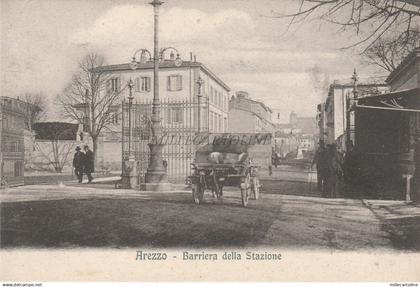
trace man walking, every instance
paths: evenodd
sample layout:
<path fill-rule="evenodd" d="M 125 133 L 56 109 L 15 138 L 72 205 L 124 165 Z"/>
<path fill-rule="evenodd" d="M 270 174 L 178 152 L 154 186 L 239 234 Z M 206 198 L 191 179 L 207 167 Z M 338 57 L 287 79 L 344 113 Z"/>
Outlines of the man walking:
<path fill-rule="evenodd" d="M 88 183 L 92 183 L 93 178 L 91 174 L 92 173 L 94 172 L 94 155 L 92 151 L 90 150 L 88 145 L 85 145 L 84 148 L 85 153 L 84 160 L 84 171 L 86 174 L 88 178 Z"/>
<path fill-rule="evenodd" d="M 323 141 L 319 141 L 319 146 L 317 150 L 311 165 L 311 170 L 314 164 L 316 164 L 317 172 L 317 188 L 318 192 L 322 194 L 322 197 L 326 197 L 327 193 L 327 188 L 328 166 L 328 155 Z"/>
<path fill-rule="evenodd" d="M 77 176 L 79 184 L 80 183 L 82 183 L 83 175 L 84 158 L 84 154 L 81 151 L 81 149 L 78 145 L 75 150 L 76 150 L 76 153 L 74 155 L 73 162 L 73 166 L 76 177 Z"/>
<path fill-rule="evenodd" d="M 338 152 L 336 144 L 329 144 L 327 147 L 327 164 L 326 187 L 327 185 L 326 192 L 327 196 L 333 198 L 337 198 L 339 191 L 339 178 L 341 178 L 343 173 L 342 170 L 342 166 L 339 153 Z"/>

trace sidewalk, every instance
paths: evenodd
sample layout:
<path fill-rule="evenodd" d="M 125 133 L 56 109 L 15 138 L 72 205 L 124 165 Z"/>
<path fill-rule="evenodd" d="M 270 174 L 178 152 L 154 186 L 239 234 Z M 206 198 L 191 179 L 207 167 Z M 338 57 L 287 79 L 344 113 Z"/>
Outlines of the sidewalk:
<path fill-rule="evenodd" d="M 148 199 L 151 195 L 162 194 L 185 193 L 189 193 L 192 191 L 179 188 L 179 186 L 175 186 L 176 189 L 169 191 L 162 192 L 150 191 L 141 191 L 137 189 L 123 189 L 105 188 L 99 185 L 94 184 L 90 185 L 86 184 L 61 183 L 57 185 L 29 185 L 12 188 L 4 189 L 0 191 L 0 203 L 13 202 L 42 201 L 54 200 L 71 199 L 115 198 L 116 199 L 139 198 Z"/>
<path fill-rule="evenodd" d="M 362 200 L 363 204 L 372 211 L 375 216 L 381 221 L 391 240 L 394 248 L 402 250 L 411 250 L 416 251 L 420 250 L 420 206 L 402 201 L 378 200 Z"/>
<path fill-rule="evenodd" d="M 259 176 L 260 180 L 286 181 L 298 182 L 317 183 L 317 174 L 315 170 L 309 170 L 294 168 L 284 167 L 280 166 L 276 169 L 273 165 L 272 171 L 272 175 L 269 175 L 268 169 L 259 169 Z"/>
<path fill-rule="evenodd" d="M 30 173 L 26 172 L 24 177 L 25 185 L 48 184 L 58 184 L 61 182 L 76 180 L 76 176 L 71 173 L 60 173 L 34 172 Z M 114 171 L 108 174 L 104 174 L 99 172 L 97 173 L 93 173 L 93 178 L 98 179 L 113 177 L 118 177 L 122 172 Z M 87 182 L 87 178 L 86 180 L 83 182 Z"/>
<path fill-rule="evenodd" d="M 420 206 L 413 203 L 408 203 L 404 201 L 386 200 L 362 200 L 365 205 L 378 217 L 385 220 L 398 219 L 412 217 L 420 217 Z"/>

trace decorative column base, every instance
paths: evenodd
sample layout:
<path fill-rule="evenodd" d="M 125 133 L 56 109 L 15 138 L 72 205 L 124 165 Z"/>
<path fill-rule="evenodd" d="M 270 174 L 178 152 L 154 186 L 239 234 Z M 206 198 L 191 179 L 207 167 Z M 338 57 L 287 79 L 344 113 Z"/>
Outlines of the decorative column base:
<path fill-rule="evenodd" d="M 150 152 L 150 163 L 147 171 L 145 175 L 145 182 L 140 185 L 140 190 L 151 191 L 167 191 L 171 190 L 172 186 L 168 181 L 166 169 L 163 164 L 162 154 L 162 150 L 165 144 L 151 143 L 149 144 Z"/>

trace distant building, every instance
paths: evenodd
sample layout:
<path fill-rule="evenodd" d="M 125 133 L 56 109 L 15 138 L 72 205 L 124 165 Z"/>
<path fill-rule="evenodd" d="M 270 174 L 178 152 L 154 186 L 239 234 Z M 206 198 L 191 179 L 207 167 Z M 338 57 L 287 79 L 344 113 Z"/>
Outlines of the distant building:
<path fill-rule="evenodd" d="M 297 133 L 309 135 L 313 135 L 317 132 L 317 128 L 316 119 L 313 117 L 304 117 L 298 116 L 295 112 L 291 112 L 290 116 L 289 117 L 289 126 Z"/>
<path fill-rule="evenodd" d="M 276 132 L 275 133 L 275 151 L 282 157 L 286 157 L 287 154 L 301 155 L 314 150 L 318 131 L 317 126 L 317 122 L 315 117 L 300 117 L 296 112 L 291 112 L 289 118 L 289 123 L 276 124 L 275 127 Z"/>
<path fill-rule="evenodd" d="M 272 121 L 272 110 L 262 102 L 251 99 L 248 93 L 243 91 L 237 91 L 235 96 L 232 97 L 229 102 L 228 130 L 229 132 L 244 133 L 274 133 L 274 125 Z"/>
<path fill-rule="evenodd" d="M 285 159 L 288 155 L 297 151 L 299 144 L 299 140 L 297 136 L 297 135 L 277 131 L 275 134 L 274 140 L 275 146 L 275 150 L 281 159 Z"/>
<path fill-rule="evenodd" d="M 0 97 L 0 144 L 1 148 L 0 155 L 0 176 L 3 184 L 3 180 L 8 186 L 24 185 L 24 139 L 25 119 L 25 112 L 27 107 L 26 103 L 17 99 L 6 97 Z"/>

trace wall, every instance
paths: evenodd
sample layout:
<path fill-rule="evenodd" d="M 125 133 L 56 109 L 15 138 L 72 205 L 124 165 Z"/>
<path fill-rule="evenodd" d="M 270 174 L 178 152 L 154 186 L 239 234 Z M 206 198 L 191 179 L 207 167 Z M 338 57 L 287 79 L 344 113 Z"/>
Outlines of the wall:
<path fill-rule="evenodd" d="M 256 116 L 250 112 L 245 111 L 237 109 L 231 109 L 229 113 L 229 119 L 228 130 L 229 132 L 238 133 L 253 133 L 257 132 L 256 126 L 256 122 L 255 120 Z"/>
<path fill-rule="evenodd" d="M 36 140 L 31 143 L 32 147 L 32 151 L 29 153 L 27 153 L 27 157 L 25 160 L 25 169 L 29 171 L 46 171 L 55 172 L 54 167 L 50 163 L 55 161 L 56 159 L 53 152 L 53 148 L 58 148 L 59 151 L 58 156 L 60 163 L 63 167 L 62 173 L 72 173 L 72 162 L 75 151 L 76 146 L 80 146 L 83 144 L 79 141 L 59 141 L 53 145 L 52 141 L 46 140 Z"/>

